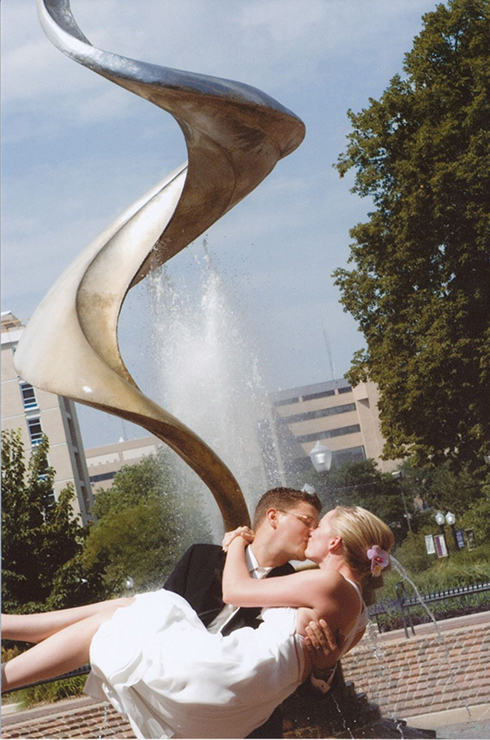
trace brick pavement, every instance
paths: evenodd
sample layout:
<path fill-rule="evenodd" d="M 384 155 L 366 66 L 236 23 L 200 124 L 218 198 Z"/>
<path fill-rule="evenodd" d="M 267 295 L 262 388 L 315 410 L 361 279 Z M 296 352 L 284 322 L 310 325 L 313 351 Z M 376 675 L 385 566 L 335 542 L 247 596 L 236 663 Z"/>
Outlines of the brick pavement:
<path fill-rule="evenodd" d="M 2 717 L 2 738 L 84 738 L 88 739 L 97 738 L 134 738 L 134 734 L 128 722 L 119 715 L 114 708 L 106 704 L 98 703 L 88 698 L 83 699 L 63 701 L 48 706 L 22 711 L 15 714 Z"/>
<path fill-rule="evenodd" d="M 391 633 L 378 637 L 375 626 L 370 630 L 370 634 L 342 661 L 346 680 L 354 681 L 356 690 L 366 692 L 370 701 L 378 703 L 384 716 L 408 718 L 425 713 L 463 706 L 483 704 L 490 701 L 490 613 L 476 621 L 468 623 L 455 620 L 444 622 L 442 637 L 430 625 L 423 628 L 417 636 L 409 638 Z M 2 717 L 2 738 L 133 738 L 130 727 L 114 710 L 87 698 L 83 698 L 44 707 L 20 712 Z"/>
<path fill-rule="evenodd" d="M 406 639 L 403 635 L 397 638 L 378 636 L 376 628 L 370 625 L 369 634 L 342 662 L 346 679 L 353 681 L 357 690 L 365 691 L 371 700 L 379 704 L 383 716 L 398 716 L 407 717 L 464 706 L 482 704 L 490 701 L 490 614 L 485 622 L 471 624 L 454 629 L 448 629 L 449 624 L 438 634 L 434 628 L 424 630 L 422 634 Z"/>

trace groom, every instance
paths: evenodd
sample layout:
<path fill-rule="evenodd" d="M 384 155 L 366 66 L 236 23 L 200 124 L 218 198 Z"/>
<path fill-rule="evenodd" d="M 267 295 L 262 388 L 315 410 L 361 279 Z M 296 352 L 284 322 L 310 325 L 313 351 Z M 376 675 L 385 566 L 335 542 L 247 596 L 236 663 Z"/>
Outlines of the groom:
<path fill-rule="evenodd" d="M 318 526 L 318 518 L 322 505 L 317 495 L 288 488 L 276 488 L 266 492 L 258 502 L 253 521 L 254 539 L 246 551 L 247 565 L 252 576 L 258 578 L 279 576 L 294 573 L 294 569 L 288 560 L 305 560 L 305 551 L 311 531 Z M 179 562 L 165 584 L 165 588 L 179 594 L 187 600 L 197 613 L 208 630 L 226 635 L 243 626 L 259 627 L 261 608 L 236 608 L 230 605 L 225 605 L 222 599 L 222 575 L 226 556 L 221 546 L 206 544 L 197 544 L 190 547 Z M 255 730 L 249 737 L 264 738 L 282 738 L 282 712 L 279 706 L 265 724 Z"/>

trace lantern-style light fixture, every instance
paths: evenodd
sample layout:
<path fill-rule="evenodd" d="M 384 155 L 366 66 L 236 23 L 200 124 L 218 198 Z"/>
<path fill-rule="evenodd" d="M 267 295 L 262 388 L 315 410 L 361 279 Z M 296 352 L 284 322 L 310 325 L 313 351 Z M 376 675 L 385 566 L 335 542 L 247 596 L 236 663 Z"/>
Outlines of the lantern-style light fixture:
<path fill-rule="evenodd" d="M 456 519 L 455 515 L 451 512 L 447 512 L 445 519 L 448 525 L 450 526 L 454 526 Z"/>
<path fill-rule="evenodd" d="M 309 456 L 315 469 L 319 473 L 328 473 L 330 470 L 332 462 L 332 451 L 324 445 L 317 441 L 315 445 L 310 452 Z"/>
<path fill-rule="evenodd" d="M 442 512 L 437 512 L 436 516 L 435 514 L 435 519 L 437 523 L 439 526 L 443 526 L 445 521 L 445 518 Z"/>

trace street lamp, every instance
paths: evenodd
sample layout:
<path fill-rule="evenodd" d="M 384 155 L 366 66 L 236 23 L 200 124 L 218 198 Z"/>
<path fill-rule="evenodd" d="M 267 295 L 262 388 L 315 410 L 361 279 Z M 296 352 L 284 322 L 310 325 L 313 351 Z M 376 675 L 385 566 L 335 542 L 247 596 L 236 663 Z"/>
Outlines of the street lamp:
<path fill-rule="evenodd" d="M 443 541 L 445 553 L 443 552 L 444 556 L 449 556 L 449 552 L 447 546 L 447 541 L 446 541 L 444 525 L 445 519 L 443 512 L 438 511 L 435 516 L 436 522 L 439 526 L 441 534 L 440 537 Z"/>
<path fill-rule="evenodd" d="M 324 445 L 317 441 L 309 454 L 312 463 L 315 469 L 318 473 L 327 475 L 326 489 L 328 498 L 329 498 L 330 507 L 333 508 L 333 498 L 328 486 L 328 476 L 332 462 L 332 451 Z"/>
<path fill-rule="evenodd" d="M 445 534 L 444 529 L 445 516 L 439 511 L 435 516 L 436 523 L 438 524 L 441 530 L 441 534 Z"/>
<path fill-rule="evenodd" d="M 402 484 L 403 471 L 399 470 L 400 471 L 393 471 L 391 474 L 393 479 L 398 480 L 404 508 L 406 521 L 407 521 L 408 528 L 411 533 L 411 527 L 410 516 L 408 512 L 405 496 Z"/>
<path fill-rule="evenodd" d="M 457 552 L 459 549 L 459 545 L 455 527 L 455 523 L 456 519 L 455 515 L 451 512 L 447 512 L 445 519 L 447 523 L 450 527 L 451 528 L 454 541 Z"/>
<path fill-rule="evenodd" d="M 312 495 L 316 493 L 316 489 L 312 486 L 306 483 L 305 483 L 302 488 L 301 490 L 307 493 Z"/>

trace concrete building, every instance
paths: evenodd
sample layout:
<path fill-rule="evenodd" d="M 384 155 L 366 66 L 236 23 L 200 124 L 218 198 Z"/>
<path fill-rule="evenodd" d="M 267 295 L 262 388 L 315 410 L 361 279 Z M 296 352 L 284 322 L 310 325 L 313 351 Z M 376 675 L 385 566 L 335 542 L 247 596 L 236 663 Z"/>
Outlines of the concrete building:
<path fill-rule="evenodd" d="M 82 440 L 74 402 L 67 398 L 37 389 L 19 377 L 14 367 L 14 352 L 24 329 L 20 320 L 10 312 L 2 312 L 1 331 L 1 372 L 2 428 L 7 431 L 20 429 L 27 459 L 32 450 L 41 441 L 43 433 L 47 435 L 49 442 L 49 463 L 56 472 L 53 491 L 55 498 L 70 481 L 74 485 L 76 496 L 74 504 L 75 512 L 79 513 L 84 524 L 88 522 L 93 498 L 85 458 Z"/>
<path fill-rule="evenodd" d="M 384 443 L 380 430 L 378 408 L 379 395 L 376 384 L 370 382 L 361 384 L 353 389 L 345 379 L 339 379 L 277 392 L 269 395 L 271 413 L 265 432 L 269 433 L 273 449 L 269 454 L 274 454 L 280 470 L 286 470 L 291 467 L 307 469 L 310 464 L 308 454 L 318 440 L 332 451 L 332 465 L 373 458 L 383 472 L 390 472 L 397 467 L 397 461 L 383 461 L 380 457 Z"/>
<path fill-rule="evenodd" d="M 119 442 L 87 449 L 85 453 L 90 482 L 94 494 L 97 489 L 109 489 L 117 472 L 125 465 L 132 465 L 138 463 L 147 456 L 156 454 L 158 448 L 165 445 L 156 437 L 150 435 L 139 439 L 128 440 L 120 439 Z"/>

